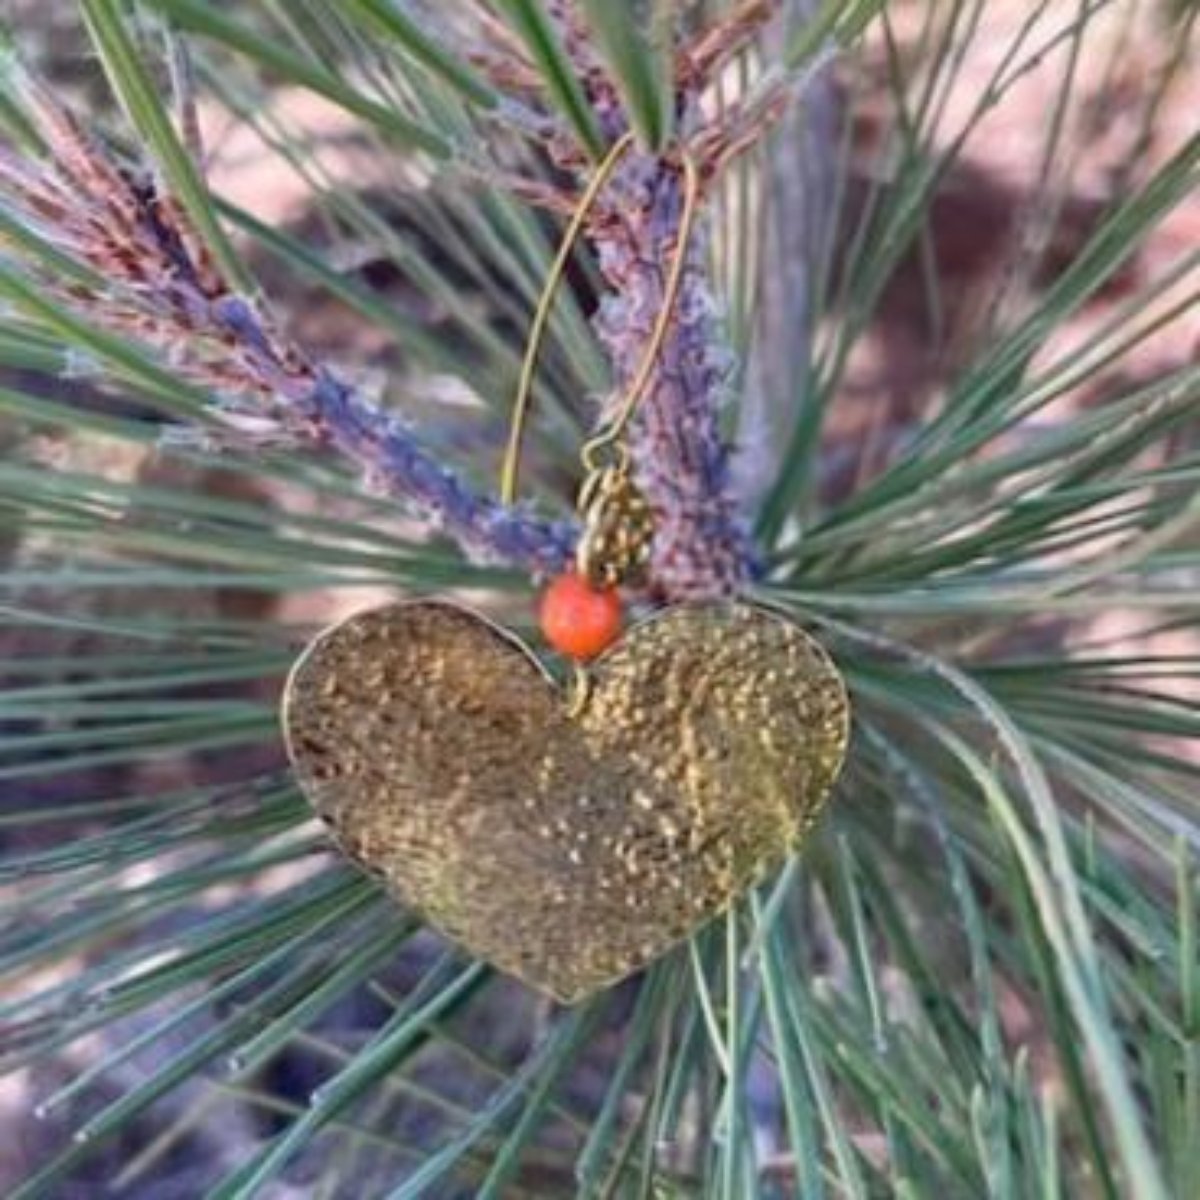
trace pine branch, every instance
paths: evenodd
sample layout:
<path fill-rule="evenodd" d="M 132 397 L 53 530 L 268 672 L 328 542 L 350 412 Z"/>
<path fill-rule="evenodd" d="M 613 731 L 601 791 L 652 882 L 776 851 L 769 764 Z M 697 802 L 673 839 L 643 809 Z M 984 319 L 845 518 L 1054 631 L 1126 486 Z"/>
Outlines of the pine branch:
<path fill-rule="evenodd" d="M 37 81 L 24 77 L 23 93 L 48 151 L 41 163 L 8 150 L 0 156 L 0 185 L 13 198 L 18 216 L 40 231 L 48 244 L 93 273 L 92 279 L 66 278 L 31 262 L 48 292 L 97 326 L 153 347 L 183 376 L 221 395 L 212 413 L 229 445 L 250 449 L 276 443 L 313 450 L 333 450 L 356 465 L 368 491 L 397 499 L 452 537 L 469 553 L 541 573 L 558 571 L 570 558 L 575 535 L 569 522 L 551 523 L 477 493 L 422 446 L 403 420 L 381 408 L 281 334 L 261 305 L 231 287 L 180 206 L 149 173 L 120 166 Z M 204 432 L 171 430 L 170 441 L 205 436 Z"/>
<path fill-rule="evenodd" d="M 104 284 L 70 283 L 43 271 L 42 279 L 71 309 L 105 329 L 149 343 L 187 378 L 221 393 L 217 414 L 231 443 L 253 447 L 274 443 L 333 451 L 355 463 L 368 490 L 403 501 L 432 526 L 446 530 L 466 552 L 541 573 L 553 572 L 569 561 L 574 529 L 479 495 L 421 445 L 404 421 L 377 406 L 279 332 L 264 307 L 235 287 L 199 235 L 185 208 L 150 173 L 122 168 L 34 81 L 25 79 L 23 90 L 48 147 L 50 163 L 36 164 L 10 153 L 0 160 L 0 178 L 54 247 L 94 271 Z M 656 531 L 649 573 L 653 592 L 665 599 L 698 599 L 734 594 L 754 579 L 757 569 L 746 517 L 730 479 L 730 450 L 719 434 L 719 412 L 730 357 L 719 341 L 707 271 L 704 234 L 684 249 L 688 269 L 644 402 L 629 436 L 636 478 L 654 514 Z M 678 147 L 655 154 L 637 151 L 619 172 L 587 230 L 609 290 L 595 322 L 620 394 L 635 376 L 663 299 L 667 265 L 676 252 L 681 211 Z M 707 123 L 701 115 L 701 95 L 728 58 L 752 38 L 769 11 L 760 4 L 743 7 L 678 51 L 676 102 L 690 153 L 709 182 L 729 159 L 757 141 L 789 106 L 789 88 L 775 85 L 752 103 Z M 570 4 L 547 9 L 604 136 L 618 138 L 630 125 L 618 88 L 592 46 L 586 25 Z M 550 93 L 543 96 L 545 149 L 561 170 L 576 176 L 581 190 L 590 170 L 590 150 L 555 125 Z M 565 208 L 561 194 L 535 181 L 505 180 L 516 193 Z M 514 72 L 519 51 L 501 44 Z"/>
<path fill-rule="evenodd" d="M 636 478 L 656 517 L 650 574 L 657 588 L 671 599 L 700 599 L 741 591 L 755 574 L 755 556 L 730 478 L 729 451 L 718 431 L 719 404 L 730 362 L 715 335 L 714 302 L 702 266 L 707 252 L 702 238 L 691 247 L 680 295 L 646 400 L 633 421 L 630 440 Z M 680 191 L 677 173 L 658 167 L 649 178 L 633 164 L 614 189 L 613 208 L 624 215 L 593 235 L 602 269 L 613 290 L 595 324 L 614 362 L 619 385 L 627 386 L 636 375 L 663 299 L 664 261 L 669 261 L 679 220 Z"/>

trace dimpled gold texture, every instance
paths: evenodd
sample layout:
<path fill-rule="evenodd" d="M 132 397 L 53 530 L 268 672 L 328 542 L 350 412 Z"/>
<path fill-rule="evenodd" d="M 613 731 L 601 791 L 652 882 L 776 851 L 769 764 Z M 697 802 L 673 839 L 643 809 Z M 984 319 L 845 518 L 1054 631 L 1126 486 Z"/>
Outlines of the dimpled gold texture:
<path fill-rule="evenodd" d="M 575 1002 L 641 968 L 729 906 L 743 891 L 799 845 L 818 817 L 841 767 L 848 733 L 848 704 L 841 678 L 821 647 L 786 618 L 743 603 L 671 608 L 634 628 L 594 665 L 588 702 L 577 715 L 528 649 L 477 614 L 443 602 L 412 602 L 357 614 L 317 639 L 297 664 L 288 685 L 283 723 L 299 783 L 348 854 L 436 927 L 477 956 L 564 1002 Z"/>

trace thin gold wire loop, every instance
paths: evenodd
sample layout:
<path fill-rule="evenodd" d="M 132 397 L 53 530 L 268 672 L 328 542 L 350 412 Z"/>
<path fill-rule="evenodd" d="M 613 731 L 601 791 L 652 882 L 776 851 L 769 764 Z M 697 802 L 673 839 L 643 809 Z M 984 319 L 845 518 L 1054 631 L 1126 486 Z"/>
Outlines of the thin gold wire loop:
<path fill-rule="evenodd" d="M 609 430 L 605 431 L 583 444 L 580 453 L 580 461 L 590 477 L 610 467 L 623 472 L 628 469 L 630 458 L 628 448 L 624 442 L 609 437 Z M 602 455 L 602 450 L 608 454 Z"/>
<path fill-rule="evenodd" d="M 593 455 L 597 448 L 619 442 L 635 410 L 647 391 L 677 302 L 686 266 L 687 254 L 698 210 L 700 183 L 699 171 L 693 158 L 685 152 L 682 156 L 684 176 L 684 201 L 667 280 L 664 287 L 662 303 L 650 339 L 635 376 L 616 414 L 602 432 L 586 443 L 582 454 Z"/>
<path fill-rule="evenodd" d="M 521 446 L 532 392 L 533 376 L 555 293 L 568 264 L 574 245 L 601 191 L 624 155 L 634 143 L 634 135 L 631 130 L 617 140 L 602 160 L 584 193 L 561 242 L 537 305 L 519 379 L 508 443 L 501 476 L 501 501 L 511 506 L 516 496 Z"/>
<path fill-rule="evenodd" d="M 516 498 L 521 447 L 528 414 L 537 359 L 550 314 L 553 297 L 564 274 L 570 255 L 589 213 L 622 157 L 635 143 L 634 133 L 628 131 L 612 145 L 589 183 L 565 233 L 538 302 L 519 379 L 501 479 L 501 502 L 511 505 Z M 632 382 L 614 417 L 603 430 L 587 441 L 581 449 L 581 464 L 591 473 L 605 468 L 596 458 L 601 450 L 617 446 L 620 465 L 628 465 L 628 453 L 621 439 L 636 408 L 648 388 L 680 293 L 689 247 L 699 207 L 700 175 L 694 159 L 684 151 L 681 156 L 684 175 L 684 200 L 671 263 L 663 293 L 663 301 L 648 344 Z"/>
<path fill-rule="evenodd" d="M 591 695 L 592 685 L 592 678 L 584 666 L 576 660 L 573 664 L 573 676 L 568 705 L 568 717 L 572 719 L 578 718 L 586 708 Z"/>

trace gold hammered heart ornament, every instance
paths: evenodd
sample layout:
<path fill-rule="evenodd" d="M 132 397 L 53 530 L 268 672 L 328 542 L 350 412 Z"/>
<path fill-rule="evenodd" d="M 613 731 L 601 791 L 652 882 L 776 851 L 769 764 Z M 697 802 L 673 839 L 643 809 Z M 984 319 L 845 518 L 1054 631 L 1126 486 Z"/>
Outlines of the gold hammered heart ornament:
<path fill-rule="evenodd" d="M 587 702 L 576 713 L 533 655 L 520 641 L 467 609 L 443 602 L 409 602 L 357 614 L 316 639 L 293 669 L 283 716 L 289 752 L 303 790 L 351 858 L 383 879 L 398 898 L 472 953 L 564 1002 L 573 1003 L 641 968 L 726 908 L 769 867 L 795 849 L 819 816 L 842 764 L 850 714 L 841 678 L 821 647 L 793 623 L 769 610 L 741 603 L 671 608 L 635 627 L 593 666 Z"/>

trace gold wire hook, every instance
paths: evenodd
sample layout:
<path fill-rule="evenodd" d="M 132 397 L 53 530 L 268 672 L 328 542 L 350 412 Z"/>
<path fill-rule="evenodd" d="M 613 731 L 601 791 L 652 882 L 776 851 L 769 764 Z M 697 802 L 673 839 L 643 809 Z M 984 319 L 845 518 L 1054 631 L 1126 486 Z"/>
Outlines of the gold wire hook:
<path fill-rule="evenodd" d="M 684 200 L 670 268 L 664 288 L 663 299 L 650 339 L 635 376 L 616 414 L 603 431 L 585 443 L 581 451 L 585 463 L 589 463 L 597 450 L 620 439 L 637 406 L 643 398 L 652 380 L 654 369 L 672 317 L 682 283 L 690 241 L 697 213 L 700 187 L 699 171 L 693 158 L 685 152 L 682 156 L 684 176 Z"/>
<path fill-rule="evenodd" d="M 562 240 L 536 308 L 520 375 L 501 478 L 501 501 L 509 506 L 515 502 L 522 440 L 531 397 L 534 370 L 556 292 L 575 244 L 589 213 L 622 157 L 634 143 L 634 133 L 627 132 L 613 144 L 589 182 Z M 684 174 L 684 199 L 674 252 L 663 295 L 663 301 L 647 347 L 634 378 L 616 414 L 606 428 L 585 443 L 581 450 L 581 460 L 590 471 L 595 469 L 595 453 L 618 442 L 649 385 L 681 287 L 688 249 L 699 206 L 700 176 L 694 159 L 684 151 L 681 156 Z"/>
<path fill-rule="evenodd" d="M 586 189 L 564 235 L 538 301 L 520 374 L 507 447 L 501 477 L 501 501 L 509 506 L 515 501 L 522 439 L 532 391 L 532 383 L 538 355 L 548 321 L 554 296 L 565 270 L 575 243 L 591 210 L 605 185 L 623 156 L 634 143 L 634 133 L 628 132 L 614 143 L 601 162 Z"/>
<path fill-rule="evenodd" d="M 577 661 L 572 664 L 573 671 L 567 711 L 569 719 L 577 719 L 586 708 L 591 695 L 592 687 L 592 680 L 585 667 Z"/>

